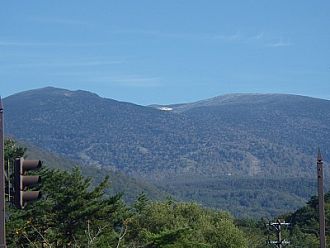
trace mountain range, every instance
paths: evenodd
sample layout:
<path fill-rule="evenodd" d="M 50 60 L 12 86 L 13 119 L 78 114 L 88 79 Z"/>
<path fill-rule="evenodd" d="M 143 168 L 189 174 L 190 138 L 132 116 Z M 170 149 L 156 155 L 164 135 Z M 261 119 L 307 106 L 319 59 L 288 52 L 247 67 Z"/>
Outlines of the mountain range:
<path fill-rule="evenodd" d="M 15 94 L 4 99 L 6 134 L 69 158 L 87 166 L 115 171 L 150 182 L 182 199 L 199 201 L 203 204 L 220 208 L 230 201 L 214 201 L 218 197 L 225 198 L 219 192 L 218 186 L 227 187 L 235 193 L 232 197 L 237 200 L 238 212 L 244 212 L 244 207 L 253 210 L 253 198 L 257 199 L 265 186 L 272 197 L 282 198 L 286 209 L 298 207 L 315 191 L 312 185 L 316 172 L 315 164 L 317 147 L 320 147 L 326 164 L 330 154 L 330 101 L 303 96 L 282 94 L 230 94 L 192 103 L 183 104 L 142 106 L 100 97 L 93 93 L 79 90 L 75 91 L 48 87 Z M 275 205 L 271 214 L 276 214 L 285 208 Z M 297 192 L 296 187 L 305 188 L 305 192 Z M 285 179 L 289 189 L 281 187 Z M 259 193 L 250 195 L 246 191 Z M 290 186 L 290 180 L 297 182 Z M 239 198 L 248 200 L 240 202 Z M 330 171 L 325 169 L 327 176 Z"/>

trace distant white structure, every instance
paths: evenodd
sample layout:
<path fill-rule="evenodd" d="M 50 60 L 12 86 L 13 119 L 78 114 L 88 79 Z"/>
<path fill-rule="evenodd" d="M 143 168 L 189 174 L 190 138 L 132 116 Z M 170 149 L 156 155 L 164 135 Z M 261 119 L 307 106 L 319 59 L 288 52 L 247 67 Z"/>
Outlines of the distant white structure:
<path fill-rule="evenodd" d="M 159 107 L 159 110 L 166 111 L 172 111 L 173 109 L 174 108 L 166 107 Z"/>

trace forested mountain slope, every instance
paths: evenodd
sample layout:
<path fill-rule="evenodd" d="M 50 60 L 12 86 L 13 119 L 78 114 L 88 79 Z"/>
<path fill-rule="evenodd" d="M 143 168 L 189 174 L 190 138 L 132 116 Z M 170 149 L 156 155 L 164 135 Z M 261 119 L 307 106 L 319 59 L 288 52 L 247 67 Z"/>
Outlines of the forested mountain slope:
<path fill-rule="evenodd" d="M 80 161 L 86 164 L 92 164 L 120 170 L 130 174 L 139 175 L 163 175 L 163 172 L 169 174 L 177 168 L 181 168 L 186 162 L 180 157 L 188 151 L 197 149 L 196 125 L 185 117 L 177 114 L 167 113 L 150 108 L 103 98 L 89 92 L 81 91 L 73 91 L 51 88 L 43 89 L 25 92 L 8 97 L 4 101 L 6 108 L 6 133 L 30 142 L 47 149 Z"/>
<path fill-rule="evenodd" d="M 84 176 L 93 178 L 92 185 L 97 185 L 102 182 L 105 176 L 109 176 L 109 182 L 110 186 L 107 190 L 107 195 L 112 195 L 118 193 L 123 193 L 123 198 L 127 203 L 131 203 L 137 198 L 139 194 L 143 193 L 151 199 L 155 200 L 159 200 L 164 199 L 170 196 L 168 193 L 166 193 L 155 186 L 145 181 L 130 177 L 118 171 L 113 171 L 109 169 L 103 168 L 98 168 L 94 166 L 81 166 L 78 162 L 70 160 L 62 156 L 44 150 L 31 144 L 19 142 L 19 146 L 27 148 L 26 155 L 28 159 L 33 159 L 42 160 L 45 166 L 49 168 L 59 169 L 64 170 L 70 171 L 76 167 L 80 168 Z"/>
<path fill-rule="evenodd" d="M 15 94 L 4 99 L 5 115 L 5 129 L 7 134 L 77 161 L 82 164 L 120 172 L 152 182 L 181 199 L 198 201 L 208 206 L 233 210 L 237 213 L 260 213 L 264 211 L 269 215 L 277 214 L 300 207 L 315 191 L 314 187 L 316 150 L 320 146 L 326 165 L 329 160 L 330 144 L 330 101 L 301 96 L 277 94 L 237 94 L 221 96 L 194 103 L 159 106 L 143 106 L 107 99 L 85 91 L 73 91 L 48 87 Z M 275 197 L 280 200 L 278 205 L 268 204 Z M 299 193 L 298 187 L 306 189 L 303 194 Z M 329 176 L 329 170 L 326 166 L 325 173 Z M 219 186 L 224 187 L 223 191 L 219 191 Z M 259 193 L 263 192 L 264 196 L 260 198 Z M 226 196 L 231 201 L 224 201 Z M 234 203 L 236 208 L 231 207 Z"/>
<path fill-rule="evenodd" d="M 267 95 L 239 94 L 220 97 L 196 103 L 173 106 L 173 111 L 164 111 L 103 98 L 89 92 L 81 91 L 71 91 L 47 87 L 43 89 L 28 91 L 5 98 L 6 116 L 6 130 L 9 134 L 36 144 L 49 150 L 80 160 L 87 164 L 93 164 L 118 169 L 130 174 L 156 178 L 177 175 L 266 175 L 313 176 L 313 164 L 316 148 L 320 146 L 324 153 L 324 158 L 328 157 L 330 145 L 330 101 L 290 95 Z"/>
<path fill-rule="evenodd" d="M 193 103 L 167 106 L 175 113 L 180 113 L 197 122 L 202 126 L 204 137 L 208 137 L 208 141 L 212 146 L 208 152 L 213 150 L 213 154 L 218 154 L 219 160 L 236 165 L 245 164 L 244 169 L 251 175 L 264 174 L 294 176 L 314 176 L 314 164 L 317 147 L 321 147 L 325 158 L 329 158 L 330 152 L 330 101 L 326 100 L 294 95 L 276 94 L 231 94 Z"/>

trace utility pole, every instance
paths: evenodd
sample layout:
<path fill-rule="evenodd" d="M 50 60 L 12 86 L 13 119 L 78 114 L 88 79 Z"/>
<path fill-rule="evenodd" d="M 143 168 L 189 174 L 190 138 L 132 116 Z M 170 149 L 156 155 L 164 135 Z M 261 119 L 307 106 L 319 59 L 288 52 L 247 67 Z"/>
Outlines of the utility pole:
<path fill-rule="evenodd" d="M 317 165 L 318 185 L 318 191 L 319 211 L 319 223 L 320 231 L 319 229 L 320 243 L 320 248 L 324 248 L 326 247 L 325 230 L 325 218 L 324 199 L 324 193 L 323 174 L 323 161 L 320 149 L 318 149 L 317 161 Z"/>
<path fill-rule="evenodd" d="M 277 240 L 276 241 L 272 241 L 268 239 L 268 244 L 272 244 L 276 246 L 278 248 L 282 248 L 289 244 L 290 244 L 290 242 L 283 239 L 282 238 L 282 226 L 289 226 L 290 224 L 291 223 L 281 222 L 279 219 L 275 222 L 273 222 L 266 225 L 274 228 L 276 232 L 276 236 Z"/>
<path fill-rule="evenodd" d="M 3 109 L 2 100 L 0 96 L 0 248 L 2 248 L 6 247 L 5 230 L 5 178 L 4 167 L 5 169 L 4 160 L 4 130 Z"/>

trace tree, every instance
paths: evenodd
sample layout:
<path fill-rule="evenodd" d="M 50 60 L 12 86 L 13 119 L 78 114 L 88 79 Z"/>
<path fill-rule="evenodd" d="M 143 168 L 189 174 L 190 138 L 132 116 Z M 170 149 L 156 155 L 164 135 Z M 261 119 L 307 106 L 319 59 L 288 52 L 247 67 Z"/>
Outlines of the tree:
<path fill-rule="evenodd" d="M 178 203 L 172 200 L 161 202 L 152 202 L 146 201 L 140 196 L 135 206 L 139 206 L 139 209 L 135 209 L 136 213 L 131 218 L 128 227 L 128 232 L 126 236 L 125 243 L 127 247 L 144 247 L 148 248 L 155 247 L 207 247 L 232 248 L 246 247 L 247 244 L 242 232 L 236 228 L 231 217 L 227 213 L 210 210 L 205 209 L 198 205 L 193 203 Z M 141 212 L 141 202 L 145 202 Z"/>
<path fill-rule="evenodd" d="M 103 240 L 106 235 L 106 242 L 116 242 L 116 233 L 114 228 L 119 225 L 121 220 L 119 216 L 120 210 L 123 206 L 121 202 L 121 195 L 116 195 L 112 197 L 104 196 L 104 191 L 107 186 L 108 177 L 96 187 L 91 190 L 91 179 L 85 179 L 81 174 L 79 169 L 75 168 L 71 172 L 45 169 L 41 174 L 43 179 L 42 188 L 43 196 L 41 200 L 33 204 L 29 205 L 22 211 L 13 210 L 10 218 L 9 227 L 12 232 L 7 236 L 15 237 L 9 241 L 13 244 L 23 245 L 28 243 L 39 244 L 45 242 L 52 245 L 52 247 L 73 247 L 93 241 L 95 245 Z M 94 238 L 96 233 L 98 239 Z"/>
<path fill-rule="evenodd" d="M 16 158 L 23 157 L 27 149 L 19 145 L 12 139 L 5 139 L 4 144 L 4 158 L 6 162 L 7 162 Z"/>
<path fill-rule="evenodd" d="M 108 177 L 93 188 L 91 178 L 84 178 L 77 167 L 69 171 L 58 170 L 44 168 L 39 173 L 42 178 L 41 190 L 43 195 L 41 200 L 30 204 L 23 210 L 18 210 L 10 207 L 7 229 L 8 247 L 15 247 L 133 247 L 156 248 L 193 247 L 238 248 L 247 247 L 247 242 L 242 232 L 234 225 L 232 217 L 228 213 L 203 208 L 195 203 L 179 203 L 169 199 L 163 202 L 152 202 L 142 193 L 131 207 L 124 204 L 119 193 L 111 197 L 105 194 L 105 190 L 108 186 Z M 25 149 L 8 142 L 8 159 L 12 156 L 23 156 Z"/>
<path fill-rule="evenodd" d="M 121 195 L 118 194 L 111 197 L 105 195 L 105 190 L 108 186 L 108 176 L 96 187 L 92 187 L 90 178 L 84 178 L 78 168 L 74 168 L 71 172 L 44 168 L 40 173 L 42 178 L 41 190 L 43 195 L 41 200 L 30 204 L 23 210 L 18 210 L 13 207 L 9 207 L 9 221 L 7 221 L 7 234 L 9 247 L 39 247 L 47 245 L 50 247 L 73 247 L 86 246 L 90 247 L 106 242 L 106 244 L 114 244 L 118 242 L 118 235 L 117 230 L 121 225 L 127 210 L 121 199 Z M 17 157 L 24 156 L 26 149 L 18 145 L 11 139 L 5 140 L 5 160 L 10 161 Z"/>

